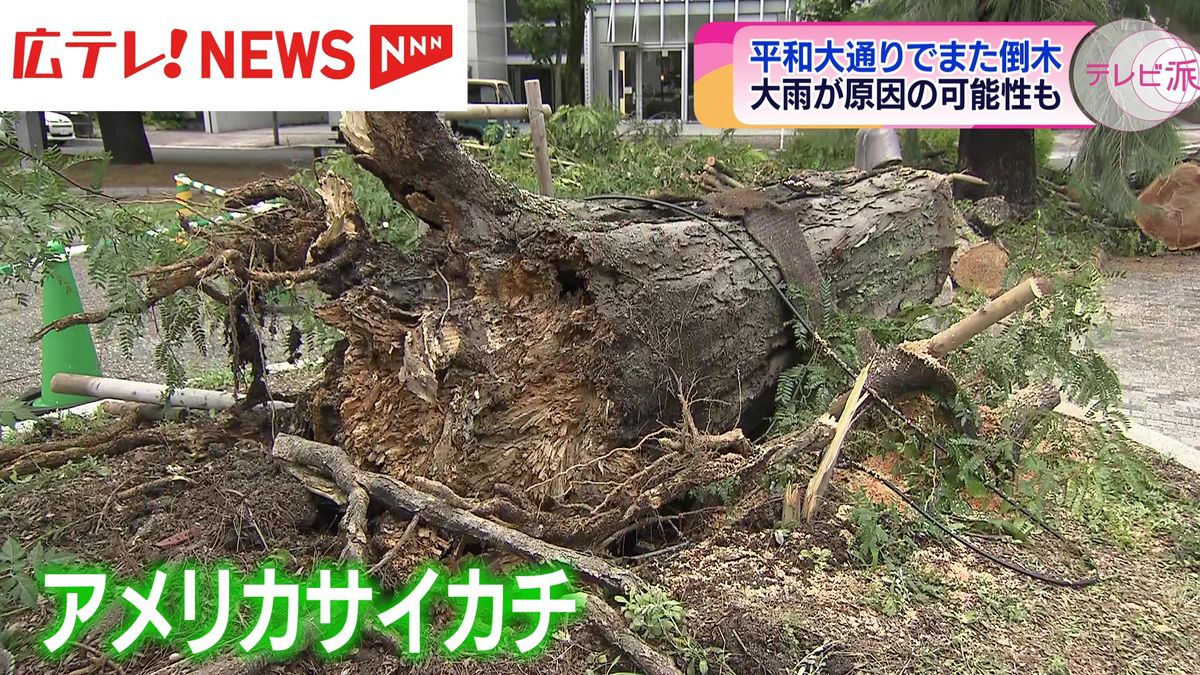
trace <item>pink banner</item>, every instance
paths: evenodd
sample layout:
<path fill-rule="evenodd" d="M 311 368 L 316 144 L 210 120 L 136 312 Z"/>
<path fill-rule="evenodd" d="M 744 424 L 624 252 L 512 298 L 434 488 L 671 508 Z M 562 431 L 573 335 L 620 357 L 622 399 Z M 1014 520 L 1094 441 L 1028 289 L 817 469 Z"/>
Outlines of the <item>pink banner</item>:
<path fill-rule="evenodd" d="M 717 23 L 705 25 L 697 35 L 695 64 L 696 112 L 702 124 L 719 127 L 953 127 L 1089 127 L 1093 124 L 1077 105 L 1071 89 L 1071 59 L 1076 47 L 1094 26 L 1087 23 Z"/>

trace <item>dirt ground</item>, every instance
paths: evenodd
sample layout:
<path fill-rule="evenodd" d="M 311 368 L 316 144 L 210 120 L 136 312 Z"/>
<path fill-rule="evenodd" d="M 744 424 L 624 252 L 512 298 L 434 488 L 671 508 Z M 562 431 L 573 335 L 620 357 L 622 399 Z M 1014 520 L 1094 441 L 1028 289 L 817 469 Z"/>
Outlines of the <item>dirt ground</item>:
<path fill-rule="evenodd" d="M 685 607 L 688 632 L 706 647 L 711 673 L 1181 673 L 1193 672 L 1200 655 L 1200 580 L 1188 539 L 1169 533 L 1151 534 L 1131 548 L 1090 533 L 1064 517 L 1056 520 L 1073 540 L 1085 542 L 1105 580 L 1084 590 L 1058 589 L 1006 571 L 952 544 L 929 539 L 902 565 L 865 568 L 853 562 L 851 525 L 838 505 L 852 498 L 840 487 L 818 523 L 789 531 L 728 528 L 719 511 L 692 531 L 710 533 L 673 552 L 635 566 L 644 579 L 661 586 Z M 228 562 L 247 572 L 269 558 L 302 577 L 319 561 L 336 559 L 341 550 L 334 507 L 314 497 L 274 462 L 255 439 L 236 440 L 214 420 L 207 420 L 180 439 L 178 427 L 161 427 L 164 443 L 106 459 L 88 459 L 0 485 L 0 531 L 29 550 L 36 542 L 89 564 L 104 564 L 123 577 L 140 577 L 156 565 L 173 561 Z M 256 670 L 227 671 L 221 662 L 199 672 L 346 673 L 619 673 L 631 670 L 580 624 L 566 625 L 547 654 L 537 661 L 401 661 L 387 646 L 369 638 L 348 660 L 330 664 L 309 655 Z M 31 607 L 13 603 L 0 610 L 0 640 L 17 655 L 20 673 L 183 673 L 194 668 L 161 646 L 147 647 L 131 660 L 115 664 L 100 647 L 121 619 L 114 610 L 60 663 L 43 662 L 31 649 L 31 642 L 47 630 L 56 608 L 44 597 Z M 1074 555 L 1043 534 L 1026 545 L 1000 540 L 987 542 L 992 550 L 1029 566 L 1067 575 L 1082 574 Z M 463 545 L 422 528 L 410 547 L 376 578 L 386 587 L 403 584 L 403 571 L 421 559 L 449 558 Z M 1143 454 L 1173 499 L 1168 508 L 1190 509 L 1200 496 L 1200 478 L 1144 450 Z M 379 516 L 374 536 L 382 546 L 406 525 Z M 694 668 L 701 655 L 687 656 Z M 514 562 L 493 557 L 493 565 Z"/>
<path fill-rule="evenodd" d="M 246 184 L 263 177 L 280 178 L 290 177 L 301 167 L 285 162 L 250 162 L 240 161 L 235 163 L 217 164 L 202 162 L 174 162 L 144 165 L 108 165 L 100 175 L 99 186 L 94 186 L 97 176 L 97 161 L 86 161 L 69 168 L 65 174 L 81 184 L 110 190 L 114 188 L 135 188 L 144 189 L 161 185 L 163 193 L 173 193 L 175 188 L 173 177 L 177 173 L 184 173 L 195 179 L 220 187 L 228 187 Z"/>

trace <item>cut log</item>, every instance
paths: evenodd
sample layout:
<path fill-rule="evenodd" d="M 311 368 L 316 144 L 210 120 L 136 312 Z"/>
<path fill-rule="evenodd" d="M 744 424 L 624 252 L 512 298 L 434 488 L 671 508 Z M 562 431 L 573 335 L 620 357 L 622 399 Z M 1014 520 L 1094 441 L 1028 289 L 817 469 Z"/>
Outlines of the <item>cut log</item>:
<path fill-rule="evenodd" d="M 977 234 L 983 237 L 990 237 L 1007 223 L 1013 216 L 1012 210 L 1002 196 L 992 196 L 969 202 L 965 202 L 962 208 L 964 218 L 970 228 Z"/>
<path fill-rule="evenodd" d="M 770 415 L 774 379 L 794 359 L 789 315 L 773 286 L 785 278 L 771 251 L 748 233 L 741 220 L 762 208 L 780 209 L 791 237 L 801 237 L 842 307 L 881 317 L 905 301 L 934 298 L 946 277 L 957 218 L 945 175 L 903 168 L 885 172 L 806 173 L 760 190 L 734 214 L 707 220 L 633 202 L 587 203 L 543 199 L 506 185 L 460 149 L 433 115 L 412 113 L 349 113 L 342 128 L 364 166 L 380 177 L 395 198 L 433 226 L 414 259 L 389 258 L 374 246 L 363 263 L 326 288 L 336 296 L 318 315 L 345 333 L 348 344 L 336 383 L 342 395 L 338 441 L 353 457 L 399 477 L 416 474 L 441 481 L 463 495 L 487 495 L 498 482 L 531 491 L 530 500 L 595 504 L 654 457 L 614 451 L 681 417 L 676 382 L 691 386 L 694 418 L 701 429 L 760 428 Z"/>
<path fill-rule="evenodd" d="M 997 296 L 1003 291 L 1003 278 L 1009 264 L 1009 256 L 1007 250 L 1000 244 L 993 242 L 985 242 L 972 247 L 963 252 L 953 264 L 951 274 L 956 286 L 983 293 L 991 299 Z"/>
<path fill-rule="evenodd" d="M 1156 179 L 1139 197 L 1139 202 L 1142 207 L 1134 216 L 1140 229 L 1147 235 L 1164 243 L 1169 249 L 1184 250 L 1200 247 L 1200 164 L 1185 163 L 1176 167 L 1171 172 Z"/>

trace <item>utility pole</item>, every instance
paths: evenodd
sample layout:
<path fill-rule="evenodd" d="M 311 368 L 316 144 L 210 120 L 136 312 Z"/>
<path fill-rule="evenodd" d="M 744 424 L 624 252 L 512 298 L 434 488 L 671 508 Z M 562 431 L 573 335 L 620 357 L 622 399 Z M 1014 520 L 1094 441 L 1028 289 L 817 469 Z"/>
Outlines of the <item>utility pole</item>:
<path fill-rule="evenodd" d="M 16 121 L 15 130 L 18 146 L 27 153 L 35 157 L 41 157 L 45 149 L 44 125 L 42 112 L 18 112 Z M 21 164 L 26 165 L 30 164 L 30 159 L 25 159 Z"/>

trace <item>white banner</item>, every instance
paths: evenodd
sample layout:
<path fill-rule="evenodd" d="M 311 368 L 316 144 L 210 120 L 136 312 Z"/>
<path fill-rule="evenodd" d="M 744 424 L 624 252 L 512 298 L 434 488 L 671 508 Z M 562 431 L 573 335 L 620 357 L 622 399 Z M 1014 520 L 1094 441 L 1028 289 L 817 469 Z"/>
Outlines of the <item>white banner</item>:
<path fill-rule="evenodd" d="M 0 13 L 0 109 L 7 110 L 354 110 L 450 111 L 467 107 L 467 0 L 418 1 L 342 0 L 335 2 L 279 2 L 214 0 L 198 3 L 173 3 L 160 0 L 121 0 L 114 2 L 59 0 L 53 7 L 25 0 L 9 0 Z"/>

